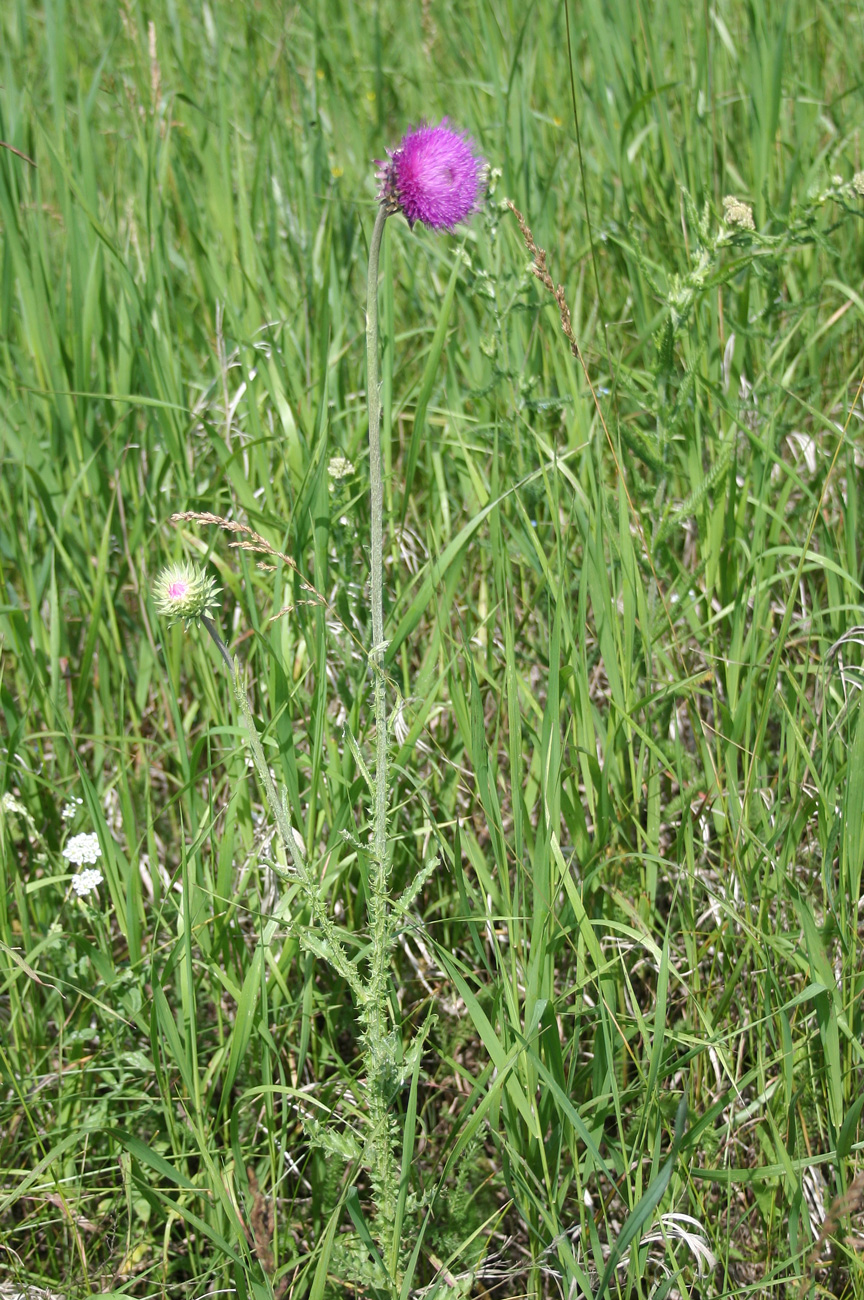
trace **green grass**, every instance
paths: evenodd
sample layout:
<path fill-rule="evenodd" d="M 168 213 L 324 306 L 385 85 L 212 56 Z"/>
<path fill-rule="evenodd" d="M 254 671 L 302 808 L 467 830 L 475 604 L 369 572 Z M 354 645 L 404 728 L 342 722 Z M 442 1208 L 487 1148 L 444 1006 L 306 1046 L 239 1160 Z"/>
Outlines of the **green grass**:
<path fill-rule="evenodd" d="M 382 258 L 383 412 L 389 527 L 386 585 L 389 671 L 405 702 L 397 754 L 394 891 L 439 853 L 392 964 L 392 1017 L 402 1041 L 433 1020 L 393 1107 L 405 1154 L 403 1296 L 410 1296 L 799 1296 L 864 1297 L 860 1194 L 815 1249 L 821 1210 L 860 1184 L 864 1077 L 860 911 L 864 811 L 861 645 L 831 646 L 863 620 L 860 437 L 864 343 L 860 104 L 864 44 L 859 6 L 726 0 L 712 7 L 589 0 L 569 12 L 557 4 L 385 3 L 91 5 L 11 1 L 0 10 L 0 141 L 0 176 L 0 1279 L 64 1294 L 372 1296 L 368 1180 L 354 1137 L 365 1100 L 348 992 L 298 939 L 310 919 L 269 869 L 272 836 L 225 671 L 207 638 L 158 623 L 148 591 L 162 564 L 185 556 L 208 562 L 224 590 L 220 629 L 245 667 L 271 763 L 352 955 L 363 960 L 367 864 L 344 833 L 364 835 L 368 808 L 343 724 L 370 753 L 363 280 L 376 191 L 374 163 L 411 123 L 446 115 L 473 134 L 494 170 L 486 209 L 452 238 L 389 221 Z M 503 198 L 522 210 L 566 295 L 599 410 Z M 297 564 L 265 571 L 218 526 L 168 522 L 179 511 L 207 511 L 247 523 Z M 86 903 L 69 896 L 66 837 L 96 831 L 105 883 Z M 717 239 L 728 194 L 752 204 L 756 230 Z M 355 470 L 335 485 L 326 466 L 339 453 Z M 328 599 L 309 603 L 301 576 Z"/>

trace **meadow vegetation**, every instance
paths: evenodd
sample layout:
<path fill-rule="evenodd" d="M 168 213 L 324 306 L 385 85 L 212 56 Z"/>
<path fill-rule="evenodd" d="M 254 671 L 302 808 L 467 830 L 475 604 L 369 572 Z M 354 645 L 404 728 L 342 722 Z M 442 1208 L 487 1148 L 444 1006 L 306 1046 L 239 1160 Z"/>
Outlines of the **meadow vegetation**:
<path fill-rule="evenodd" d="M 832 0 L 586 1 L 578 5 L 510 0 L 95 3 L 7 0 L 0 9 L 0 1274 L 15 1294 L 282 1297 L 864 1297 L 864 1039 L 861 889 L 864 837 L 862 472 L 864 273 L 860 11 Z M 344 950 L 361 971 L 368 957 L 369 801 L 360 761 L 376 752 L 371 686 L 364 310 L 376 167 L 408 125 L 445 116 L 470 133 L 490 165 L 484 207 L 452 236 L 389 220 L 381 253 L 386 662 L 393 718 L 392 893 L 409 891 L 389 970 L 389 1021 L 404 1059 L 390 1104 L 400 1179 L 385 1259 L 364 1143 L 368 1099 L 350 987 L 332 970 L 307 894 L 289 877 L 226 667 L 207 635 L 157 618 L 152 585 L 165 563 L 198 562 L 222 588 L 215 622 L 240 665 L 266 757 Z M 508 198 L 524 216 L 552 280 L 542 284 Z M 105 878 L 90 894 L 72 889 L 76 853 Z M 561 283 L 576 346 L 562 332 Z"/>

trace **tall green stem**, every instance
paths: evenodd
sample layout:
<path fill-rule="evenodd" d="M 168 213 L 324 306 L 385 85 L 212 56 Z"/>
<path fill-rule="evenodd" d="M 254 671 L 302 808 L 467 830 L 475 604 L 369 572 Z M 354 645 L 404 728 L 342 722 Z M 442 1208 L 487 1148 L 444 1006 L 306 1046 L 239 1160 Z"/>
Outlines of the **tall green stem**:
<path fill-rule="evenodd" d="M 372 836 L 373 866 L 370 893 L 370 914 L 373 958 L 371 990 L 373 1001 L 383 1002 L 381 983 L 385 967 L 387 907 L 389 879 L 387 835 L 388 775 L 388 739 L 384 661 L 385 649 L 383 611 L 383 459 L 380 434 L 381 413 L 379 367 L 378 298 L 379 258 L 384 226 L 388 213 L 383 203 L 378 210 L 370 241 L 368 266 L 366 342 L 367 362 L 367 399 L 369 434 L 371 493 L 371 572 L 372 646 L 370 657 L 374 675 L 374 703 L 376 730 L 376 755 Z"/>
<path fill-rule="evenodd" d="M 392 1144 L 392 1119 L 389 1094 L 394 1061 L 388 1037 L 387 988 L 389 945 L 389 860 L 387 822 L 389 788 L 388 771 L 388 741 L 383 604 L 383 461 L 380 432 L 381 414 L 379 367 L 378 291 L 380 247 L 388 211 L 384 203 L 378 209 L 369 246 L 366 339 L 367 362 L 367 400 L 370 456 L 371 516 L 370 544 L 371 560 L 372 645 L 369 658 L 372 666 L 376 736 L 372 829 L 372 869 L 370 875 L 369 906 L 371 950 L 366 1023 L 366 1051 L 371 1129 L 369 1143 L 373 1161 L 376 1208 L 381 1229 L 396 1234 L 396 1199 L 399 1175 Z M 391 1239 L 389 1284 L 395 1296 L 400 1243 Z"/>

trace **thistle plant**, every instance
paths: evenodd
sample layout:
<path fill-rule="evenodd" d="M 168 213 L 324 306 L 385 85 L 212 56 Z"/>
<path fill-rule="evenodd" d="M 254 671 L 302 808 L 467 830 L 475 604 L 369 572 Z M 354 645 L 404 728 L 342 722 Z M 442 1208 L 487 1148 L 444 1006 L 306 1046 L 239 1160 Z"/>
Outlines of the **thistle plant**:
<path fill-rule="evenodd" d="M 357 740 L 346 729 L 346 741 L 371 797 L 371 830 L 368 843 L 351 842 L 370 862 L 367 912 L 370 944 L 365 969 L 351 959 L 330 916 L 317 879 L 304 860 L 302 845 L 292 828 L 286 799 L 277 792 L 257 731 L 240 668 L 219 635 L 214 620 L 218 589 L 212 579 L 188 564 L 170 566 L 158 578 L 153 591 L 158 612 L 171 623 L 204 627 L 228 668 L 252 754 L 289 866 L 276 869 L 297 885 L 314 921 L 297 935 L 308 951 L 327 961 L 349 987 L 358 1016 L 365 1076 L 366 1126 L 360 1142 L 349 1132 L 330 1133 L 314 1120 L 304 1119 L 307 1135 L 331 1157 L 338 1156 L 367 1169 L 373 1200 L 371 1222 L 377 1258 L 354 1259 L 357 1279 L 389 1297 L 403 1294 L 403 1227 L 408 1199 L 397 1149 L 398 1131 L 393 1113 L 394 1099 L 418 1063 L 428 1023 L 404 1050 L 392 1022 L 388 986 L 390 957 L 398 930 L 437 863 L 429 860 L 397 899 L 391 896 L 391 847 L 388 835 L 390 716 L 388 712 L 383 590 L 384 488 L 380 426 L 378 302 L 379 258 L 385 222 L 400 212 L 412 228 L 418 221 L 434 230 L 450 230 L 477 210 L 484 164 L 470 139 L 443 120 L 439 125 L 423 124 L 407 132 L 398 146 L 379 167 L 378 209 L 370 240 L 368 264 L 366 349 L 370 482 L 370 587 L 372 642 L 368 656 L 372 679 L 375 729 L 375 761 L 370 771 Z M 279 910 L 263 934 L 265 944 L 271 940 L 281 918 Z M 342 461 L 330 463 L 334 479 L 351 469 Z M 213 516 L 194 516 L 236 530 L 237 526 Z"/>

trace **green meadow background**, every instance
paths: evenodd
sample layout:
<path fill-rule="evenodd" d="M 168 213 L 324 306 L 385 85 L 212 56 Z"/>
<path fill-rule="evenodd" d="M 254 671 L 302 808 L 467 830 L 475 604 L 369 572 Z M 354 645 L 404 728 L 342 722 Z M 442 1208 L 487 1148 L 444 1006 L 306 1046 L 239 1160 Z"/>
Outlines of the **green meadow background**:
<path fill-rule="evenodd" d="M 391 1014 L 401 1042 L 432 1021 L 393 1108 L 403 1160 L 401 1297 L 864 1297 L 862 963 L 864 803 L 861 384 L 864 380 L 863 9 L 833 0 L 582 0 L 432 0 L 5 2 L 0 11 L 0 265 L 0 1280 L 9 1296 L 376 1296 L 367 1175 L 352 1142 L 365 1101 L 348 991 L 297 938 L 310 918 L 269 867 L 276 847 L 223 665 L 204 634 L 159 623 L 149 594 L 160 566 L 183 558 L 205 563 L 222 588 L 219 628 L 244 667 L 268 756 L 350 952 L 364 955 L 367 802 L 343 727 L 370 753 L 364 313 L 366 250 L 376 204 L 375 164 L 412 124 L 445 116 L 471 134 L 491 167 L 483 210 L 452 236 L 387 222 L 381 288 L 388 668 L 400 709 L 394 736 L 394 890 L 439 856 L 393 953 Z M 567 298 L 588 376 L 570 351 L 505 198 L 522 211 Z M 97 833 L 104 884 L 85 901 L 70 893 L 67 837 Z M 177 514 L 202 511 L 247 525 L 292 563 L 232 547 L 239 534 Z M 750 204 L 755 230 L 723 223 L 725 196 Z M 327 474 L 334 455 L 353 464 L 342 480 Z"/>

